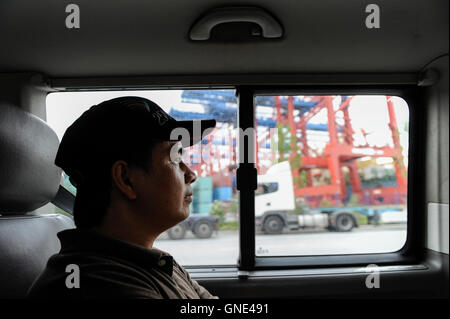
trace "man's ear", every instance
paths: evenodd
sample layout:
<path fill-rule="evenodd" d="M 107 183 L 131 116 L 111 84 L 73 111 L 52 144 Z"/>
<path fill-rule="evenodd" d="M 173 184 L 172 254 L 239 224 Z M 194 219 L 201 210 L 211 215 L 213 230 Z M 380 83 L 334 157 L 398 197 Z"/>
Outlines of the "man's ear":
<path fill-rule="evenodd" d="M 120 160 L 113 163 L 111 170 L 112 183 L 127 199 L 132 200 L 136 199 L 137 195 L 135 189 L 135 185 L 133 185 L 133 172 L 132 168 L 128 164 L 128 163 L 122 160 Z"/>

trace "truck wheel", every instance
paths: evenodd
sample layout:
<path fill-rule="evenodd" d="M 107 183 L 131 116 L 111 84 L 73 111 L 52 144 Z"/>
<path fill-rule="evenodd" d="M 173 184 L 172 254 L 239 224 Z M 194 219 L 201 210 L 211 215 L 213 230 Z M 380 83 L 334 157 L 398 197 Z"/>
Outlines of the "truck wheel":
<path fill-rule="evenodd" d="M 198 222 L 195 226 L 193 231 L 195 236 L 198 238 L 209 238 L 212 236 L 213 230 L 212 226 L 207 222 Z"/>
<path fill-rule="evenodd" d="M 353 229 L 354 225 L 353 220 L 351 216 L 347 214 L 342 214 L 337 217 L 335 225 L 337 231 L 343 232 L 347 232 Z"/>
<path fill-rule="evenodd" d="M 278 234 L 282 233 L 283 227 L 284 227 L 283 222 L 281 218 L 277 216 L 270 216 L 266 218 L 264 222 L 264 231 L 268 233 L 269 234 Z"/>
<path fill-rule="evenodd" d="M 184 238 L 186 233 L 186 230 L 184 226 L 177 224 L 179 225 L 174 226 L 168 230 L 168 235 L 170 239 L 175 240 L 179 240 Z"/>

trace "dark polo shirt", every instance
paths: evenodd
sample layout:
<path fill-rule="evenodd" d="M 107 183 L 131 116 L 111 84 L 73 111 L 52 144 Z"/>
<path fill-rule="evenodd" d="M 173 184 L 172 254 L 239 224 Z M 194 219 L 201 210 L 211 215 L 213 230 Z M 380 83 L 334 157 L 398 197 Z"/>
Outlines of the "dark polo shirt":
<path fill-rule="evenodd" d="M 157 249 L 148 249 L 122 241 L 104 236 L 93 231 L 74 229 L 70 229 L 57 233 L 61 243 L 61 251 L 50 258 L 44 271 L 29 290 L 29 297 L 34 299 L 73 298 L 124 298 L 157 299 L 165 298 L 178 299 L 216 298 L 194 280 L 192 280 L 186 270 L 182 267 L 168 254 Z M 66 272 L 67 265 L 76 265 L 79 269 L 79 288 L 69 288 L 75 284 L 73 277 L 77 274 L 70 266 Z"/>

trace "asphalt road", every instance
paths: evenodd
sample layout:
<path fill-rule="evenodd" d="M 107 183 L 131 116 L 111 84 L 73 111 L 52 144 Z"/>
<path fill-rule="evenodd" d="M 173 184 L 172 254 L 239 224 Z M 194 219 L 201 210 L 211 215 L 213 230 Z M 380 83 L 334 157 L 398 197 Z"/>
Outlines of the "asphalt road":
<path fill-rule="evenodd" d="M 361 227 L 345 233 L 314 230 L 287 232 L 277 235 L 256 234 L 256 253 L 260 256 L 303 255 L 321 255 L 371 253 L 393 252 L 401 249 L 406 241 L 406 225 L 396 225 L 374 226 L 370 225 Z M 189 233 L 184 240 L 171 240 L 164 236 L 155 241 L 154 246 L 171 254 L 181 265 L 233 265 L 237 262 L 239 241 L 237 231 L 220 231 L 208 239 L 198 239 Z"/>

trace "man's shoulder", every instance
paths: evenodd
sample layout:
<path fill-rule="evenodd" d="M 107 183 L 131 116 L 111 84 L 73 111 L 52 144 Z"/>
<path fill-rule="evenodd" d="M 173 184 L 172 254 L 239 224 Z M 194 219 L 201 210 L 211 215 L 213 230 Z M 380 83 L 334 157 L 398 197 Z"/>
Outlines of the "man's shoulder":
<path fill-rule="evenodd" d="M 69 253 L 67 254 L 58 254 L 54 255 L 50 258 L 44 271 L 38 278 L 30 289 L 28 294 L 29 298 L 116 298 L 161 298 L 158 288 L 154 285 L 146 272 L 125 261 L 100 254 L 94 253 Z"/>

